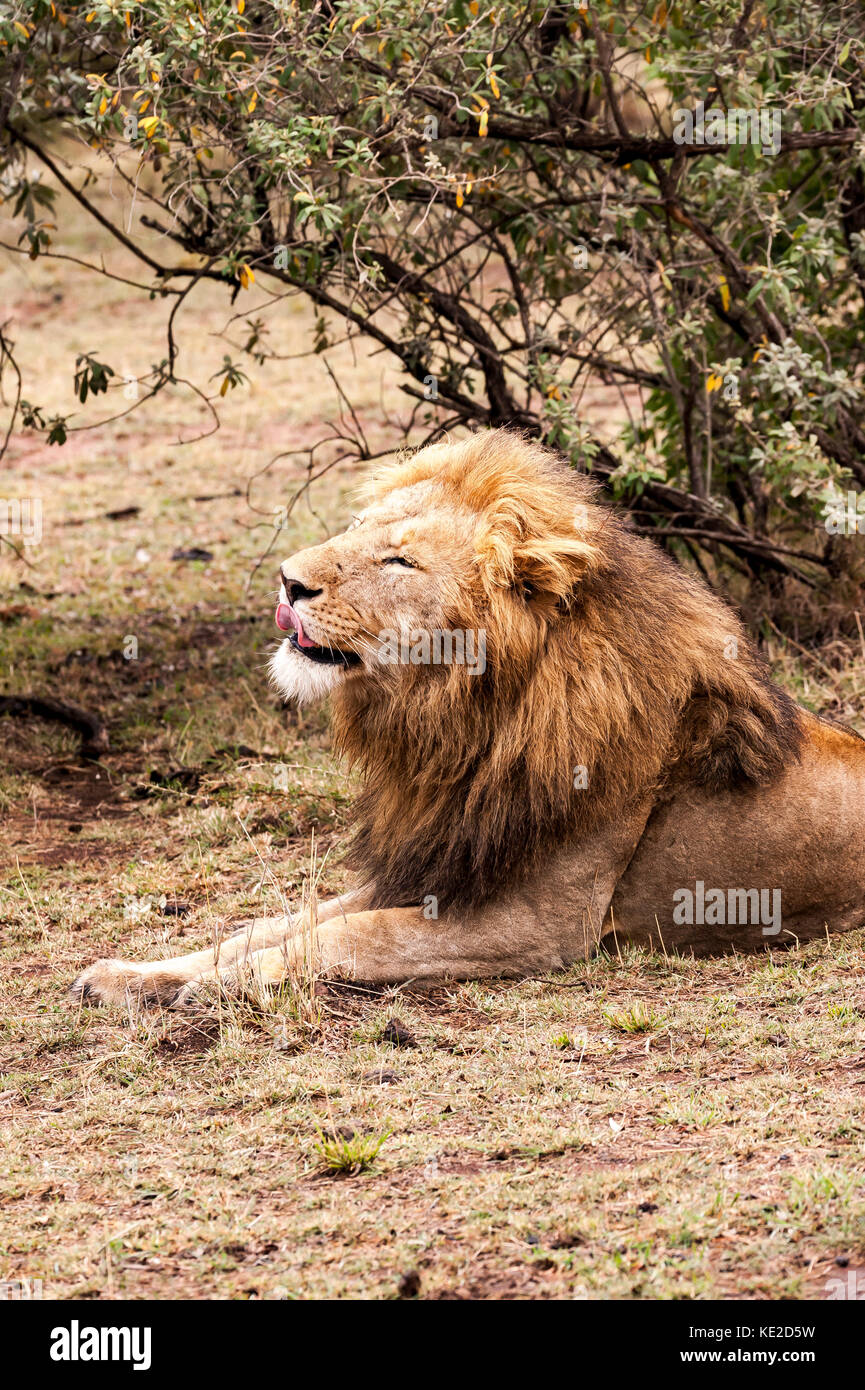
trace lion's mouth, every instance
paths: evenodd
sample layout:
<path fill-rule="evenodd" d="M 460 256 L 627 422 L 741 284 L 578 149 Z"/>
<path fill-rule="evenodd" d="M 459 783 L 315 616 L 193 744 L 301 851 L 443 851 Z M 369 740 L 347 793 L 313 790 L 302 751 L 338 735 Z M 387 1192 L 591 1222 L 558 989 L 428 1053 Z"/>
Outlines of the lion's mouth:
<path fill-rule="evenodd" d="M 336 648 L 320 646 L 313 643 L 307 646 L 300 643 L 298 632 L 291 632 L 288 638 L 290 645 L 304 656 L 311 660 L 325 665 L 349 667 L 359 664 L 360 658 L 358 654 L 352 651 L 344 651 Z"/>
<path fill-rule="evenodd" d="M 309 659 L 320 664 L 335 666 L 350 667 L 360 663 L 360 657 L 356 652 L 338 649 L 330 645 L 325 646 L 313 642 L 304 631 L 300 616 L 291 605 L 281 602 L 276 610 L 276 624 L 280 630 L 288 633 L 288 640 L 293 649 Z"/>

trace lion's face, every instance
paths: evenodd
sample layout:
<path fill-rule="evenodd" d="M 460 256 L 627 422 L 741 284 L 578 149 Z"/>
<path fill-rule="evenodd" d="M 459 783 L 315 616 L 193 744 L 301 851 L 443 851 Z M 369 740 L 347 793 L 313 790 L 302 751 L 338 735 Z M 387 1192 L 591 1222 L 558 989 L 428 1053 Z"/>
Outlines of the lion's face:
<path fill-rule="evenodd" d="M 393 659 L 394 639 L 402 639 L 403 650 L 417 632 L 433 633 L 448 630 L 474 608 L 473 593 L 478 582 L 475 553 L 479 516 L 459 505 L 431 480 L 392 491 L 357 517 L 347 531 L 327 541 L 294 554 L 282 563 L 277 625 L 288 634 L 271 661 L 271 672 L 282 694 L 304 701 L 319 698 L 356 675 L 382 670 L 382 663 Z"/>

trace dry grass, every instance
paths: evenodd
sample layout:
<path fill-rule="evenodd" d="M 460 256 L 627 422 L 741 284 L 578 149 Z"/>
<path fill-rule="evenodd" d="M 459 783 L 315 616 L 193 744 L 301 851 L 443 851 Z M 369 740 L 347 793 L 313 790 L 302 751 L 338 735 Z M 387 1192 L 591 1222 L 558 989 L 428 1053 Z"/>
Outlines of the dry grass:
<path fill-rule="evenodd" d="M 230 397 L 224 434 L 180 449 L 172 442 L 193 418 L 183 397 L 53 452 L 21 438 L 15 474 L 19 495 L 44 495 L 47 532 L 29 571 L 7 554 L 0 562 L 3 691 L 60 694 L 101 710 L 110 723 L 114 751 L 99 764 L 81 765 L 73 736 L 48 725 L 3 720 L 0 1037 L 4 1178 L 0 1207 L 0 1278 L 42 1277 L 49 1297 L 607 1297 L 822 1297 L 836 1257 L 864 1263 L 865 938 L 860 933 L 781 953 L 699 962 L 637 954 L 595 960 L 551 981 L 455 986 L 424 995 L 305 983 L 241 1005 L 218 1002 L 200 1019 L 70 1009 L 64 991 L 78 969 L 100 954 L 176 953 L 209 943 L 227 924 L 311 891 L 331 894 L 345 886 L 339 859 L 351 782 L 331 758 L 323 715 L 284 712 L 262 676 L 270 634 L 271 575 L 243 586 L 268 532 L 249 530 L 244 498 L 191 499 L 230 491 L 279 444 L 310 441 L 333 404 L 330 382 L 317 359 L 262 373 L 246 407 Z M 94 295 L 72 266 L 17 261 L 4 269 L 2 293 L 16 316 L 21 352 L 39 367 L 43 404 L 64 409 L 75 351 L 88 350 L 135 370 L 161 354 L 154 306 L 129 303 L 119 286 Z M 865 660 L 853 647 L 810 658 L 776 637 L 771 648 L 780 677 L 812 706 L 861 714 Z M 204 290 L 188 309 L 189 375 L 216 370 L 224 348 L 209 336 L 214 306 Z M 350 366 L 369 429 L 382 435 L 380 358 Z M 353 479 L 330 477 L 314 496 L 320 515 L 344 519 Z M 266 481 L 263 505 L 278 505 L 299 478 L 289 460 Z M 284 542 L 286 550 L 324 533 L 312 510 L 300 512 Z M 208 564 L 171 562 L 177 545 L 211 549 Z M 301 350 L 309 315 L 286 309 Z M 113 523 L 101 513 L 128 504 L 141 510 Z M 122 656 L 125 637 L 138 638 L 138 660 Z"/>

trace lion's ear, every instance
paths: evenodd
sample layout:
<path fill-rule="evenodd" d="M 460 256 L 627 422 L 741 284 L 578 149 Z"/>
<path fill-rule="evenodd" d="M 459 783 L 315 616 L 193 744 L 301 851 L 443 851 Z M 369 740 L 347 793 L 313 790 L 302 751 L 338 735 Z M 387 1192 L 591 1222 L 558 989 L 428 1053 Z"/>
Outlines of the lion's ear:
<path fill-rule="evenodd" d="M 600 563 L 601 554 L 598 548 L 588 540 L 576 536 L 564 537 L 553 536 L 528 542 L 516 548 L 514 557 L 518 582 L 529 586 L 535 593 L 546 595 L 557 600 L 566 599 L 580 580 Z"/>
<path fill-rule="evenodd" d="M 491 529 L 478 544 L 478 557 L 487 583 L 491 589 L 514 588 L 529 596 L 547 596 L 555 600 L 565 600 L 588 571 L 597 567 L 601 559 L 600 549 L 589 540 L 575 536 L 524 537 L 514 542 L 499 532 Z"/>

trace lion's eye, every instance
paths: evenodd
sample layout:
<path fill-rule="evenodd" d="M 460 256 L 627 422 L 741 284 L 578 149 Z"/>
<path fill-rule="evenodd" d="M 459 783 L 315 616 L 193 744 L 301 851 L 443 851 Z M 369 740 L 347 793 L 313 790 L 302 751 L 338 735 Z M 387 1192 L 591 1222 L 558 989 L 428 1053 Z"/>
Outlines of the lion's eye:
<path fill-rule="evenodd" d="M 403 566 L 407 568 L 416 568 L 414 562 L 403 556 L 392 556 L 383 558 L 382 564 L 395 564 Z"/>

